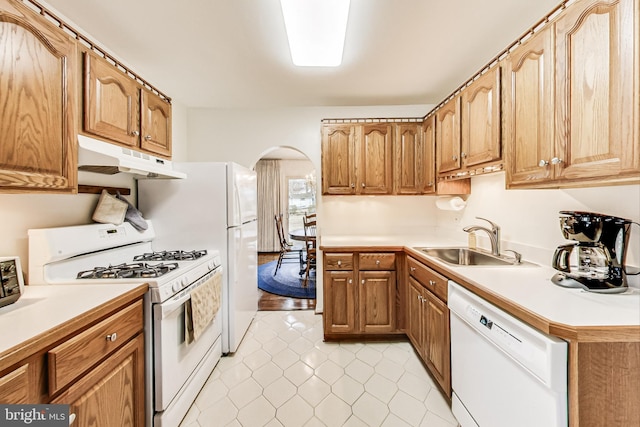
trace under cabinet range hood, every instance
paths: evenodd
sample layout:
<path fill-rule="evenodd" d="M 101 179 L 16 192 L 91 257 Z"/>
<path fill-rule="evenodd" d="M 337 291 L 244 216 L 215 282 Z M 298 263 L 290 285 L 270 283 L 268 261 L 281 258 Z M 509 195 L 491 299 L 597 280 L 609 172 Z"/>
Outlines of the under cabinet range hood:
<path fill-rule="evenodd" d="M 171 161 L 132 149 L 108 143 L 82 135 L 78 135 L 78 170 L 106 174 L 127 173 L 150 178 L 180 179 L 186 178 L 186 174 L 173 170 Z"/>

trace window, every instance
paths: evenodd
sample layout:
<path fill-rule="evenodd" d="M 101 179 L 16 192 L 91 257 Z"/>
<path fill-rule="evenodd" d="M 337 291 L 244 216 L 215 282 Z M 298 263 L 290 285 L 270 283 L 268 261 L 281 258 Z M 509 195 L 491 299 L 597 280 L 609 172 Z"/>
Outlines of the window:
<path fill-rule="evenodd" d="M 305 177 L 287 177 L 288 187 L 288 201 L 289 229 L 290 231 L 303 228 L 303 222 L 302 217 L 306 214 L 312 213 L 316 211 L 316 207 L 315 194 L 316 190 L 315 185 L 315 176 L 311 175 Z"/>

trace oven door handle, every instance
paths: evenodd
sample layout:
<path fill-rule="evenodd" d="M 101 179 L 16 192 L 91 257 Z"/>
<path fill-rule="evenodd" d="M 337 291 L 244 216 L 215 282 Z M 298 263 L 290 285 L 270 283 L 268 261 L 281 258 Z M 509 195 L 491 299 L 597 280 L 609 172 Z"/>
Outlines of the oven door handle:
<path fill-rule="evenodd" d="M 189 291 L 175 300 L 171 300 L 164 303 L 160 304 L 160 318 L 156 320 L 161 320 L 167 318 L 171 314 L 177 310 L 186 302 L 191 299 Z"/>

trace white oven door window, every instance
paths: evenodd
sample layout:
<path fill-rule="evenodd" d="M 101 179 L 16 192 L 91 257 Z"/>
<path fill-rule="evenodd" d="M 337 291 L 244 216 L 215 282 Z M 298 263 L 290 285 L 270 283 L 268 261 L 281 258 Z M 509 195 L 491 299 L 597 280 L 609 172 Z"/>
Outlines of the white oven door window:
<path fill-rule="evenodd" d="M 165 410 L 184 385 L 220 335 L 222 330 L 221 309 L 210 325 L 203 331 L 201 336 L 191 344 L 187 344 L 185 337 L 185 303 L 189 301 L 191 286 L 170 299 L 160 304 L 153 304 L 153 347 L 154 358 L 155 408 L 156 412 Z M 216 276 L 222 274 L 217 272 Z"/>

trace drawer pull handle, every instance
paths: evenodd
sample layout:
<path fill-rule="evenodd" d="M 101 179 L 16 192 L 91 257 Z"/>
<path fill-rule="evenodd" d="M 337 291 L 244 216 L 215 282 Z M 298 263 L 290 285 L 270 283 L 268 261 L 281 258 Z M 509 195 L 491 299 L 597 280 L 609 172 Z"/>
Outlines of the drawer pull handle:
<path fill-rule="evenodd" d="M 429 280 L 429 284 L 432 286 L 435 286 L 436 284 L 437 283 L 433 280 Z"/>
<path fill-rule="evenodd" d="M 117 333 L 113 333 L 111 334 L 106 336 L 106 340 L 111 342 L 115 342 L 117 338 Z"/>

